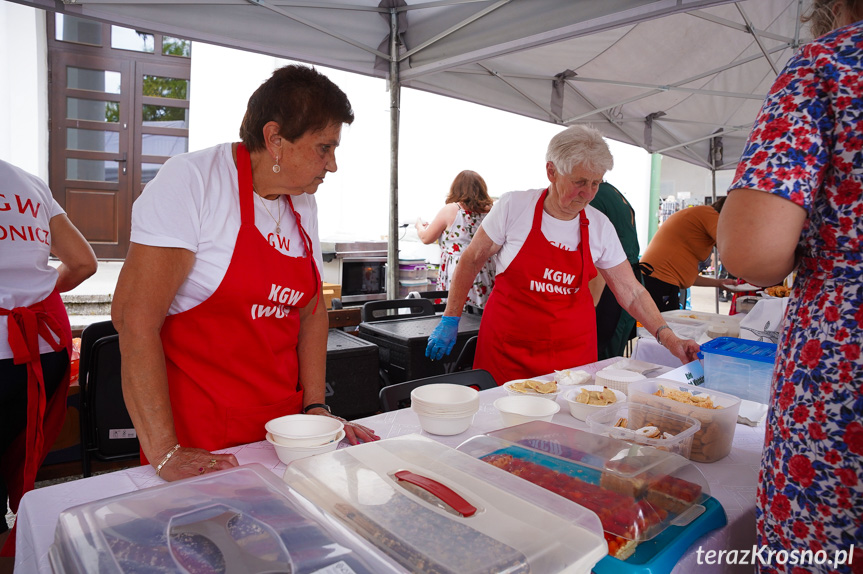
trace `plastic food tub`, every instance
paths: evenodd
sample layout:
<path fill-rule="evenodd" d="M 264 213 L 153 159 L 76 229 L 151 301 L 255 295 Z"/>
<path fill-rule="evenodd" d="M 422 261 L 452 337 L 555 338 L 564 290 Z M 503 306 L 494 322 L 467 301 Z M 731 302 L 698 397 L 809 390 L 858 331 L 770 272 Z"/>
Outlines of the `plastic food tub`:
<path fill-rule="evenodd" d="M 423 292 L 428 290 L 429 286 L 429 281 L 424 278 L 419 279 L 399 279 L 399 298 L 406 298 L 410 292 Z"/>
<path fill-rule="evenodd" d="M 778 345 L 772 343 L 728 337 L 720 337 L 702 345 L 701 352 L 704 359 L 705 387 L 726 392 L 741 398 L 766 404 L 769 402 L 773 368 Z"/>
<path fill-rule="evenodd" d="M 399 280 L 411 280 L 426 279 L 427 265 L 423 263 L 422 264 L 410 263 L 409 264 L 401 263 L 399 265 Z"/>
<path fill-rule="evenodd" d="M 351 447 L 294 462 L 285 471 L 284 480 L 315 505 L 373 544 L 408 572 L 449 572 L 463 574 L 482 574 L 494 572 L 549 574 L 556 573 L 587 574 L 607 552 L 600 521 L 594 513 L 577 504 L 454 449 L 416 434 Z"/>
<path fill-rule="evenodd" d="M 663 379 L 646 379 L 631 384 L 629 388 L 629 402 L 648 405 L 675 414 L 693 418 L 701 422 L 701 428 L 694 434 L 689 459 L 698 462 L 714 462 L 723 458 L 729 454 L 734 436 L 741 399 L 735 396 L 711 389 Z M 661 387 L 664 392 L 677 391 L 712 400 L 713 405 L 722 408 L 712 409 L 677 401 L 657 394 Z"/>
<path fill-rule="evenodd" d="M 673 413 L 667 410 L 643 404 L 631 403 L 622 403 L 589 415 L 586 419 L 590 432 L 652 447 L 689 458 L 694 435 L 701 429 L 701 422 L 691 417 Z M 654 426 L 659 437 L 651 437 L 647 431 L 639 432 L 639 430 Z"/>
<path fill-rule="evenodd" d="M 91 502 L 65 510 L 60 514 L 49 558 L 54 574 L 153 572 L 175 573 L 200 572 L 352 572 L 356 574 L 394 573 L 399 571 L 370 545 L 310 504 L 261 464 L 250 464 Z"/>
<path fill-rule="evenodd" d="M 459 446 L 459 450 L 555 493 L 563 499 L 573 500 L 596 513 L 602 524 L 610 553 L 592 569 L 597 574 L 636 574 L 670 572 L 681 557 L 697 538 L 727 522 L 720 504 L 710 496 L 707 482 L 696 465 L 676 454 L 547 422 L 533 422 L 503 429 L 469 439 Z"/>

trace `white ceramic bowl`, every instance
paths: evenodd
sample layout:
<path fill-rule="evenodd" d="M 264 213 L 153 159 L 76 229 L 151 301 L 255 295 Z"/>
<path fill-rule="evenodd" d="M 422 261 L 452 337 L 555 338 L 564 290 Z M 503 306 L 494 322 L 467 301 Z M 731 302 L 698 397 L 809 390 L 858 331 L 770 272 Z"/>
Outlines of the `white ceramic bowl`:
<path fill-rule="evenodd" d="M 543 421 L 550 422 L 554 414 L 560 410 L 560 405 L 555 401 L 546 400 L 540 397 L 530 396 L 519 396 L 511 395 L 496 399 L 493 404 L 500 414 L 505 426 L 511 426 L 534 421 Z"/>
<path fill-rule="evenodd" d="M 420 386 L 411 391 L 411 403 L 420 407 L 429 412 L 435 411 L 444 412 L 454 412 L 468 410 L 479 407 L 479 400 L 478 391 L 471 387 L 447 383 L 438 383 Z"/>
<path fill-rule="evenodd" d="M 267 441 L 274 446 L 279 460 L 286 464 L 298 459 L 304 458 L 332 451 L 337 449 L 340 441 L 345 437 L 345 432 L 342 428 L 337 434 L 333 440 L 325 444 L 309 447 L 296 447 L 286 446 L 275 441 L 272 433 L 267 433 L 266 437 Z"/>
<path fill-rule="evenodd" d="M 460 434 L 466 431 L 470 427 L 476 411 L 465 416 L 457 417 L 440 417 L 425 415 L 419 412 L 416 413 L 421 427 L 426 433 L 445 436 Z"/>
<path fill-rule="evenodd" d="M 561 390 L 551 393 L 541 393 L 537 392 L 532 389 L 528 389 L 524 392 L 512 390 L 511 386 L 515 383 L 522 382 L 528 380 L 537 380 L 543 382 L 553 382 L 542 378 L 536 378 L 532 379 L 518 379 L 506 382 L 503 386 L 507 393 L 514 396 L 526 396 L 541 397 L 547 399 L 555 400 Z M 558 389 L 560 389 L 560 385 L 558 385 Z"/>
<path fill-rule="evenodd" d="M 589 391 L 602 391 L 603 385 L 584 385 L 571 389 L 564 393 L 563 397 L 569 406 L 570 414 L 575 418 L 584 422 L 589 415 L 609 407 L 626 402 L 626 395 L 620 391 L 615 389 L 611 389 L 616 397 L 616 402 L 609 405 L 591 405 L 580 403 L 575 400 L 575 396 L 579 394 L 581 389 L 585 389 Z"/>
<path fill-rule="evenodd" d="M 272 419 L 265 424 L 266 431 L 271 434 L 275 442 L 285 446 L 294 447 L 305 447 L 322 445 L 331 442 L 343 429 L 344 423 L 336 418 L 318 415 L 296 414 Z"/>

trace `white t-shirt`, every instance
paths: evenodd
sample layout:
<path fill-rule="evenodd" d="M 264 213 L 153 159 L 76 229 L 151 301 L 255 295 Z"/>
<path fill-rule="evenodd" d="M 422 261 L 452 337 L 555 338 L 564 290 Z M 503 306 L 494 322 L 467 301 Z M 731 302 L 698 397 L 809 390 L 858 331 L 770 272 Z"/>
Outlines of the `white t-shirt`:
<path fill-rule="evenodd" d="M 172 315 L 190 309 L 209 298 L 219 286 L 229 266 L 241 223 L 237 170 L 232 158 L 231 144 L 227 143 L 199 151 L 175 156 L 166 162 L 133 205 L 131 242 L 150 246 L 184 248 L 196 254 L 192 269 L 175 296 L 167 314 Z M 287 256 L 300 257 L 305 253 L 305 247 L 286 197 L 269 201 L 254 194 L 255 226 L 274 248 Z M 316 201 L 312 195 L 304 194 L 291 197 L 295 209 L 300 215 L 302 225 L 312 240 L 314 257 L 319 271 L 323 268 L 318 232 Z M 274 231 L 281 210 L 281 234 L 277 236 Z"/>
<path fill-rule="evenodd" d="M 7 309 L 29 306 L 46 298 L 55 288 L 58 274 L 55 268 L 49 265 L 50 245 L 49 225 L 50 219 L 65 212 L 54 199 L 48 186 L 40 179 L 0 159 L 0 307 Z M 7 316 L 0 316 L 0 360 L 13 357 L 8 342 Z M 40 353 L 53 352 L 51 346 L 40 337 Z"/>
<path fill-rule="evenodd" d="M 498 274 L 503 273 L 518 254 L 525 242 L 531 230 L 535 207 L 543 190 L 515 191 L 503 194 L 482 222 L 481 226 L 494 243 L 502 246 L 497 255 L 496 269 Z M 618 265 L 626 260 L 626 256 L 613 225 L 605 215 L 591 206 L 586 206 L 585 211 L 589 221 L 589 238 L 591 253 L 595 266 L 599 269 L 606 269 Z M 550 243 L 568 251 L 575 251 L 580 243 L 580 216 L 568 221 L 558 220 L 542 210 L 541 230 Z"/>

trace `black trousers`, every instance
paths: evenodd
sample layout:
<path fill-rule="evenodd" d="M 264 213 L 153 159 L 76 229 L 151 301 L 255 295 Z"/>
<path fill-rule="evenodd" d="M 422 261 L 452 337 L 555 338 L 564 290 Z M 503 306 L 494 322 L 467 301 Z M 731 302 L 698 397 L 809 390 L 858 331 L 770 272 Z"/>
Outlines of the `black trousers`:
<path fill-rule="evenodd" d="M 645 274 L 643 278 L 645 288 L 647 289 L 660 312 L 681 309 L 681 289 L 676 285 L 670 284 Z"/>
<path fill-rule="evenodd" d="M 25 429 L 27 408 L 27 365 L 14 365 L 14 359 L 0 360 L 0 457 L 5 459 L 7 450 L 15 438 Z M 41 354 L 41 362 L 46 390 L 46 402 L 53 396 L 66 372 L 69 364 L 69 356 L 65 349 L 60 351 Z M 8 492 L 5 480 L 0 475 L 0 497 L 4 502 L 3 514 L 5 517 Z M 0 534 L 8 529 L 5 519 L 0 521 Z"/>
<path fill-rule="evenodd" d="M 623 309 L 607 285 L 603 291 L 596 307 L 597 339 L 598 360 L 619 356 L 623 356 L 628 341 L 636 336 L 636 320 Z M 642 272 L 637 264 L 632 264 L 633 272 L 637 280 L 642 281 Z"/>

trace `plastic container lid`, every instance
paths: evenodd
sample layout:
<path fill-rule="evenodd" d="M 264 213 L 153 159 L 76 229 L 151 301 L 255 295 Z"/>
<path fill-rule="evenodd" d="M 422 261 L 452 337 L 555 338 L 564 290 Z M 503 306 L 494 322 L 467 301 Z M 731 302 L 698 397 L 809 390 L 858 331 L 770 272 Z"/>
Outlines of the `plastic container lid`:
<path fill-rule="evenodd" d="M 534 422 L 510 427 L 465 441 L 458 449 L 493 465 L 518 475 L 580 504 L 597 514 L 607 534 L 637 543 L 651 540 L 672 524 L 697 516 L 703 509 L 698 506 L 709 493 L 709 486 L 698 468 L 681 456 L 649 447 L 634 446 L 624 441 L 546 422 Z M 669 495 L 672 490 L 678 491 L 676 496 Z"/>
<path fill-rule="evenodd" d="M 222 571 L 227 572 L 351 572 L 360 573 L 397 572 L 390 563 L 364 541 L 312 506 L 260 464 L 250 464 L 101 500 L 68 509 L 60 514 L 49 557 L 54 573 L 89 573 Z"/>
<path fill-rule="evenodd" d="M 702 353 L 699 357 L 703 358 L 703 353 L 714 353 L 720 355 L 741 359 L 749 360 L 772 364 L 774 363 L 777 349 L 777 345 L 773 343 L 751 340 L 728 337 L 720 337 L 701 345 L 701 349 Z"/>
<path fill-rule="evenodd" d="M 588 572 L 608 552 L 600 524 L 595 514 L 550 492 L 465 454 L 418 435 L 406 436 L 363 444 L 294 462 L 286 470 L 284 480 L 316 505 L 334 516 L 369 540 L 408 572 L 444 572 L 471 574 L 500 572 L 517 573 Z"/>
<path fill-rule="evenodd" d="M 399 284 L 403 286 L 419 286 L 428 284 L 428 279 L 400 279 Z"/>

